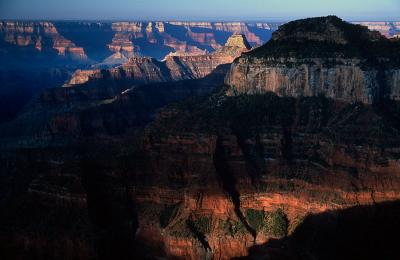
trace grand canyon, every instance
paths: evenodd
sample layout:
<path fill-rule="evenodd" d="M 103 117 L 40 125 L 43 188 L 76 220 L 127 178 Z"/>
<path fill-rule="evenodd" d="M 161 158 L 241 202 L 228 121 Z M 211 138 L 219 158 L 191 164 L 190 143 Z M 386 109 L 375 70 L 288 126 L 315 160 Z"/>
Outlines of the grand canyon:
<path fill-rule="evenodd" d="M 400 21 L 347 21 L 331 15 L 283 22 L 112 21 L 31 21 L 3 20 L 0 26 L 0 259 L 375 259 L 399 259 L 398 243 L 400 206 L 400 33 Z"/>

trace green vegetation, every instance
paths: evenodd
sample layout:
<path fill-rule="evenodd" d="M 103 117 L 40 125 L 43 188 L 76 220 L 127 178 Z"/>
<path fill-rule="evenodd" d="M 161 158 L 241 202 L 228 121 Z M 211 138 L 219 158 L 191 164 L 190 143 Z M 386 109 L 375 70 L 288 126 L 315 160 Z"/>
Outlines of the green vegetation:
<path fill-rule="evenodd" d="M 279 238 L 286 236 L 288 231 L 288 221 L 286 216 L 283 210 L 279 209 L 275 211 L 271 212 L 265 212 L 261 210 L 251 209 L 246 209 L 246 218 L 248 223 L 251 227 L 258 232 L 262 230 L 266 233 L 266 235 L 274 237 Z"/>
<path fill-rule="evenodd" d="M 160 215 L 160 224 L 162 228 L 166 228 L 169 224 L 178 214 L 180 207 L 181 204 L 179 203 L 175 204 L 166 206 L 162 211 Z"/>
<path fill-rule="evenodd" d="M 196 230 L 204 235 L 204 234 L 208 234 L 211 232 L 211 228 L 212 220 L 210 216 L 204 216 L 197 218 L 188 220 L 188 224 L 193 226 Z"/>
<path fill-rule="evenodd" d="M 288 221 L 286 216 L 283 210 L 279 209 L 277 210 L 269 213 L 266 217 L 266 221 L 265 230 L 266 234 L 274 237 L 279 238 L 286 236 L 288 231 Z"/>
<path fill-rule="evenodd" d="M 290 224 L 288 230 L 288 234 L 290 235 L 294 233 L 296 229 L 297 228 L 302 225 L 304 221 L 307 216 L 308 215 L 299 215 L 294 218 L 294 219 Z"/>
<path fill-rule="evenodd" d="M 184 218 L 180 218 L 175 221 L 174 222 L 172 226 L 168 227 L 170 235 L 175 237 L 184 238 L 192 237 L 193 234 L 187 224 L 187 220 Z"/>
<path fill-rule="evenodd" d="M 264 225 L 264 217 L 265 219 L 264 211 L 260 210 L 251 209 L 247 209 L 246 212 L 246 218 L 248 222 L 248 223 L 254 230 L 259 231 Z"/>
<path fill-rule="evenodd" d="M 244 225 L 239 221 L 229 219 L 227 220 L 220 220 L 219 223 L 218 227 L 224 231 L 227 234 L 234 236 L 238 234 L 244 234 L 246 231 L 246 229 Z"/>

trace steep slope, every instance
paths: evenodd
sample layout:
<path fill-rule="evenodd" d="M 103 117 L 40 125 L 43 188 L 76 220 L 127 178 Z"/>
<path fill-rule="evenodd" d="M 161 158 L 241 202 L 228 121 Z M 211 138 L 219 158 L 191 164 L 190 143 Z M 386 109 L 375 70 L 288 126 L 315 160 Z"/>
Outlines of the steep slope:
<path fill-rule="evenodd" d="M 128 199 L 127 182 L 120 180 L 123 168 L 118 163 L 126 164 L 124 149 L 129 155 L 136 146 L 129 141 L 137 142 L 135 136 L 145 124 L 153 120 L 156 112 L 159 108 L 173 102 L 208 94 L 222 83 L 228 67 L 217 68 L 215 72 L 200 80 L 187 80 L 138 86 L 121 93 L 122 89 L 130 88 L 122 82 L 103 81 L 77 87 L 52 89 L 45 91 L 12 122 L 0 126 L 1 137 L 0 154 L 1 167 L 0 172 L 0 227 L 0 255 L 2 259 L 42 257 L 64 259 L 112 259 L 132 259 L 133 255 L 138 256 L 139 252 L 135 252 L 136 242 L 133 241 L 133 235 L 136 231 L 134 203 Z M 96 165 L 100 161 L 104 162 L 103 166 Z"/>
<path fill-rule="evenodd" d="M 56 55 L 83 61 L 87 59 L 87 57 L 82 47 L 76 46 L 74 43 L 60 35 L 53 23 L 47 22 L 37 22 L 39 23 L 32 22 L 28 23 L 22 22 L 0 22 L 0 41 L 2 44 L 2 49 L 7 52 L 13 50 L 13 46 L 24 48 L 30 53 L 39 52 L 44 52 L 50 55 L 53 51 Z"/>
<path fill-rule="evenodd" d="M 400 22 L 385 22 L 373 21 L 371 22 L 365 21 L 363 22 L 355 22 L 355 24 L 358 24 L 366 26 L 371 30 L 379 31 L 381 34 L 389 38 L 394 37 L 400 30 Z"/>
<path fill-rule="evenodd" d="M 400 51 L 400 41 L 386 39 L 377 32 L 371 31 L 362 26 L 349 24 L 334 16 L 314 18 L 291 22 L 282 26 L 273 35 L 271 40 L 267 44 L 244 55 L 234 63 L 225 83 L 232 86 L 231 94 L 260 93 L 271 91 L 283 96 L 291 96 L 295 97 L 324 95 L 339 100 L 355 102 L 374 103 L 386 98 L 399 99 Z"/>
<path fill-rule="evenodd" d="M 78 68 L 86 68 L 90 62 L 83 48 L 62 35 L 54 24 L 50 22 L 33 22 L 1 21 L 0 27 L 0 123 L 13 119 L 21 111 L 22 107 L 28 103 L 32 97 L 45 88 L 55 87 L 59 86 L 68 79 L 71 73 Z"/>
<path fill-rule="evenodd" d="M 109 78 L 117 80 L 123 80 L 132 82 L 132 84 L 142 84 L 146 83 L 174 81 L 188 79 L 197 79 L 202 78 L 208 75 L 220 65 L 232 63 L 234 59 L 238 57 L 244 52 L 248 51 L 250 47 L 244 35 L 235 35 L 228 39 L 227 45 L 220 48 L 216 51 L 210 54 L 196 55 L 189 55 L 191 54 L 177 56 L 175 55 L 167 56 L 164 61 L 160 62 L 153 58 L 143 57 L 138 57 L 130 58 L 128 62 L 119 67 L 106 70 L 97 69 L 95 70 L 77 70 L 65 86 L 70 87 L 79 84 L 83 84 L 92 80 L 99 80 Z"/>
<path fill-rule="evenodd" d="M 400 199 L 400 176 L 398 161 L 399 103 L 389 103 L 380 108 L 367 105 L 352 105 L 331 100 L 323 97 L 293 98 L 279 97 L 274 94 L 229 97 L 223 92 L 202 101 L 172 107 L 161 112 L 157 120 L 146 129 L 143 148 L 134 158 L 145 158 L 145 162 L 139 163 L 134 170 L 132 199 L 136 202 L 140 238 L 151 248 L 165 248 L 165 252 L 159 251 L 157 256 L 178 257 L 196 259 L 208 256 L 214 259 L 247 256 L 249 247 L 262 245 L 293 231 L 302 221 L 306 215 L 356 206 Z M 352 253 L 338 250 L 337 254 L 352 258 Z M 195 229 L 191 228 L 191 222 L 195 222 Z M 150 255 L 157 251 L 148 250 Z"/>
<path fill-rule="evenodd" d="M 0 21 L 0 111 L 0 123 L 13 119 L 30 100 L 35 95 L 44 88 L 60 86 L 76 69 L 88 69 L 92 64 L 96 68 L 109 68 L 126 63 L 129 57 L 137 57 L 148 56 L 161 60 L 169 53 L 194 55 L 205 54 L 221 47 L 232 33 L 244 33 L 252 39 L 252 44 L 260 44 L 269 39 L 277 24 L 265 23 L 252 24 L 244 23 L 195 23 L 175 25 L 168 22 L 117 22 L 49 21 Z M 60 71 L 59 75 L 54 76 L 54 71 Z"/>
<path fill-rule="evenodd" d="M 233 22 L 181 22 L 177 21 L 167 22 L 155 22 L 118 22 L 111 24 L 115 34 L 112 42 L 108 45 L 111 51 L 118 51 L 122 52 L 129 57 L 134 56 L 135 50 L 145 56 L 149 56 L 161 59 L 171 52 L 199 52 L 199 50 L 212 52 L 220 48 L 232 34 L 244 34 L 252 45 L 259 45 L 270 39 L 272 33 L 280 23 L 255 23 Z"/>

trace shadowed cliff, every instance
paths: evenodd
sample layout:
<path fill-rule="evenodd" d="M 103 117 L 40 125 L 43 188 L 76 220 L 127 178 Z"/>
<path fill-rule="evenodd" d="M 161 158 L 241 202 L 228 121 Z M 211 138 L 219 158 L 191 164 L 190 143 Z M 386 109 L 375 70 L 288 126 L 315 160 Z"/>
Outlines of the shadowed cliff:
<path fill-rule="evenodd" d="M 399 253 L 397 234 L 400 232 L 400 225 L 397 218 L 400 213 L 400 201 L 395 202 L 379 203 L 371 205 L 357 206 L 342 210 L 330 211 L 319 214 L 312 214 L 306 217 L 298 227 L 286 238 L 279 240 L 272 240 L 263 245 L 252 247 L 249 251 L 249 255 L 250 259 L 296 259 L 300 260 L 313 259 L 398 259 Z"/>

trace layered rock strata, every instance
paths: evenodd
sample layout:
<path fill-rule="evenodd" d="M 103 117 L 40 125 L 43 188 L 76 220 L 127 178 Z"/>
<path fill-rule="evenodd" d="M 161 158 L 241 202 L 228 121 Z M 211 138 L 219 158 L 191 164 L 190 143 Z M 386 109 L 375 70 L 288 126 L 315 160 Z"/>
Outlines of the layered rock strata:
<path fill-rule="evenodd" d="M 107 77 L 120 80 L 123 79 L 142 84 L 144 83 L 174 81 L 188 79 L 197 79 L 202 78 L 212 73 L 219 65 L 232 63 L 234 59 L 240 56 L 243 52 L 248 51 L 250 47 L 246 39 L 243 35 L 235 35 L 230 38 L 225 46 L 210 54 L 196 55 L 190 55 L 190 53 L 186 55 L 170 55 L 165 58 L 163 62 L 158 61 L 152 58 L 142 57 L 138 57 L 130 58 L 128 62 L 119 67 L 107 70 L 77 70 L 65 86 L 72 86 L 85 83 L 91 80 L 98 80 Z"/>
<path fill-rule="evenodd" d="M 295 97 L 324 95 L 328 97 L 344 101 L 374 103 L 386 98 L 393 99 L 399 99 L 399 57 L 396 53 L 400 50 L 400 42 L 388 40 L 376 32 L 370 31 L 365 27 L 348 24 L 335 17 L 325 17 L 298 21 L 286 24 L 273 34 L 271 42 L 244 55 L 235 61 L 226 79 L 226 84 L 232 86 L 230 95 L 264 93 L 270 91 L 282 96 L 290 96 Z M 359 38 L 354 37 L 355 33 Z"/>
<path fill-rule="evenodd" d="M 58 55 L 66 56 L 70 56 L 73 58 L 82 60 L 87 59 L 87 57 L 82 47 L 76 46 L 74 43 L 60 35 L 53 23 L 49 22 L 30 23 L 20 22 L 0 22 L 0 30 L 1 38 L 7 43 L 22 47 L 33 47 L 40 52 L 50 48 L 56 51 Z"/>

